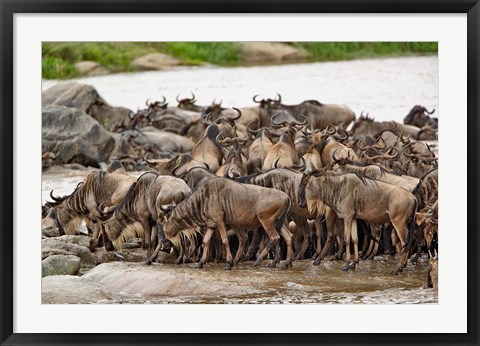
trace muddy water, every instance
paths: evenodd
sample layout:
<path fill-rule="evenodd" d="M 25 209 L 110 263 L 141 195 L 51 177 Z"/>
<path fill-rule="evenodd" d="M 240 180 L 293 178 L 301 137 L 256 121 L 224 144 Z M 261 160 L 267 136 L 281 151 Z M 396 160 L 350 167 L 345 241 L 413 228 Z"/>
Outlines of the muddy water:
<path fill-rule="evenodd" d="M 223 100 L 223 105 L 230 107 L 254 106 L 252 96 L 256 94 L 267 97 L 272 97 L 277 93 L 282 94 L 284 104 L 294 104 L 311 98 L 324 103 L 335 103 L 344 104 L 353 109 L 356 115 L 365 110 L 378 120 L 387 121 L 393 120 L 401 122 L 410 109 L 417 104 L 438 109 L 438 59 L 435 55 L 426 57 L 411 57 L 300 64 L 267 66 L 225 68 L 213 67 L 185 67 L 174 70 L 110 75 L 76 79 L 79 82 L 93 85 L 106 100 L 113 105 L 127 107 L 133 110 L 144 106 L 147 98 L 160 99 L 163 94 L 172 106 L 176 105 L 175 98 L 178 94 L 189 97 L 190 90 L 194 92 L 200 105 L 209 104 L 214 100 Z M 46 80 L 42 83 L 43 90 L 52 86 L 58 81 Z"/>

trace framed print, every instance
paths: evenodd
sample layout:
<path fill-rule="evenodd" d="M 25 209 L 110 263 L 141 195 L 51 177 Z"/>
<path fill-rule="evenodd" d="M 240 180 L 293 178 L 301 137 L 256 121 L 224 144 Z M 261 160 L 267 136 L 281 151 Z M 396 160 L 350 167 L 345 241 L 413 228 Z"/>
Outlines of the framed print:
<path fill-rule="evenodd" d="M 2 2 L 2 100 L 1 239 L 2 253 L 1 344 L 392 344 L 478 344 L 478 167 L 478 16 L 478 1 L 416 2 L 359 1 L 319 2 L 129 2 Z"/>

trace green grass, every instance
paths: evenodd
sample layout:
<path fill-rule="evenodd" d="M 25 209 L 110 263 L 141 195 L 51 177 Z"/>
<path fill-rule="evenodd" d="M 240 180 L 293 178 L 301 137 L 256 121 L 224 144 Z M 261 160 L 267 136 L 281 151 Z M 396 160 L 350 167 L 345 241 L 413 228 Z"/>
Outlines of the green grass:
<path fill-rule="evenodd" d="M 65 79 L 77 77 L 78 73 L 75 68 L 74 63 L 84 60 L 96 61 L 112 72 L 118 72 L 133 71 L 131 61 L 136 58 L 150 53 L 157 52 L 169 54 L 178 58 L 186 65 L 196 65 L 204 63 L 208 63 L 225 66 L 232 66 L 242 64 L 241 50 L 238 44 L 231 42 L 44 42 L 42 46 L 42 77 L 49 79 Z M 436 42 L 290 42 L 291 45 L 302 48 L 309 52 L 311 56 L 310 61 L 345 60 L 372 57 L 399 56 L 417 54 L 433 54 L 437 52 L 438 47 Z"/>
<path fill-rule="evenodd" d="M 311 59 L 316 61 L 348 60 L 352 59 L 376 57 L 396 56 L 400 56 L 418 54 L 433 54 L 438 52 L 438 44 L 435 42 L 294 42 L 292 45 L 303 48 L 311 54 Z"/>

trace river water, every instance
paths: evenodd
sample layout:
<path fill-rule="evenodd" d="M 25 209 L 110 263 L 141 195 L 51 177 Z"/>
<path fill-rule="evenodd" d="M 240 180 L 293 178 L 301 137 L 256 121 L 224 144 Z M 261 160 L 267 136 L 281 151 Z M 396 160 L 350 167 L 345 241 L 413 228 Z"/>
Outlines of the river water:
<path fill-rule="evenodd" d="M 147 98 L 154 100 L 165 96 L 171 105 L 176 105 L 175 98 L 177 94 L 188 97 L 191 90 L 197 95 L 198 104 L 209 104 L 213 99 L 222 100 L 225 106 L 253 106 L 252 97 L 256 93 L 264 97 L 274 97 L 276 93 L 281 93 L 284 104 L 294 104 L 311 98 L 326 103 L 338 103 L 348 105 L 358 115 L 364 110 L 376 119 L 384 121 L 393 120 L 401 122 L 412 106 L 418 104 L 438 110 L 438 57 L 428 56 L 318 63 L 253 67 L 220 68 L 216 67 L 194 67 L 163 71 L 119 74 L 76 79 L 76 81 L 93 85 L 107 102 L 116 106 L 124 106 L 134 110 L 143 106 Z M 144 298 L 112 300 L 113 303 L 125 302 L 184 303 L 438 303 L 438 294 L 436 290 L 422 288 L 426 283 L 427 259 L 423 257 L 415 267 L 409 263 L 405 272 L 396 277 L 388 276 L 389 271 L 394 267 L 396 260 L 388 257 L 380 257 L 375 261 L 362 261 L 355 271 L 346 273 L 339 270 L 342 263 L 325 261 L 318 267 L 313 267 L 309 261 L 295 262 L 292 269 L 285 271 L 280 270 L 254 269 L 251 264 L 243 263 L 229 272 L 225 272 L 220 265 L 210 265 L 201 271 L 201 278 L 214 282 L 221 279 L 232 285 L 248 284 L 255 288 L 255 294 L 224 297 L 158 297 L 152 300 Z M 69 194 L 89 171 L 55 168 L 42 174 L 42 203 L 47 200 L 50 190 L 54 189 L 56 195 Z M 168 265 L 169 270 L 184 274 L 192 271 L 199 272 L 188 265 L 178 266 Z M 59 82 L 46 79 L 41 85 L 44 90 Z"/>
<path fill-rule="evenodd" d="M 335 103 L 348 105 L 358 115 L 364 110 L 377 120 L 402 122 L 404 117 L 414 105 L 421 104 L 429 109 L 434 108 L 438 109 L 438 57 L 434 56 L 425 57 L 411 57 L 300 64 L 246 67 L 183 67 L 175 70 L 134 73 L 127 73 L 77 79 L 78 82 L 92 84 L 106 101 L 115 106 L 124 106 L 134 110 L 144 106 L 147 99 L 155 100 L 165 96 L 171 105 L 176 105 L 175 98 L 177 94 L 190 98 L 190 91 L 194 92 L 200 105 L 210 104 L 214 99 L 223 101 L 223 105 L 229 107 L 253 106 L 252 96 L 259 93 L 261 97 L 273 97 L 280 92 L 284 104 L 293 104 L 312 99 L 325 103 Z M 45 79 L 42 85 L 43 90 L 59 82 Z"/>

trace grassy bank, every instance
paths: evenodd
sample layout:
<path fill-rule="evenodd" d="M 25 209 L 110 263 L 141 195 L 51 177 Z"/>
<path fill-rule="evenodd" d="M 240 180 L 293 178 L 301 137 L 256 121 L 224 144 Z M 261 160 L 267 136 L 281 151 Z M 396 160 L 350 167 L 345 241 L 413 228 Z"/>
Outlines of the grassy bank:
<path fill-rule="evenodd" d="M 182 60 L 185 65 L 196 65 L 204 63 L 208 63 L 225 66 L 232 66 L 242 64 L 242 51 L 238 44 L 230 42 L 44 42 L 42 46 L 42 72 L 43 78 L 52 79 L 64 79 L 77 77 L 78 73 L 74 65 L 77 62 L 84 60 L 96 61 L 112 72 L 118 72 L 133 71 L 131 60 L 149 53 L 157 52 L 169 54 Z M 289 42 L 293 46 L 302 48 L 309 52 L 312 61 L 320 61 L 343 60 L 372 57 L 399 56 L 417 54 L 432 54 L 437 53 L 437 43 L 427 42 Z"/>

